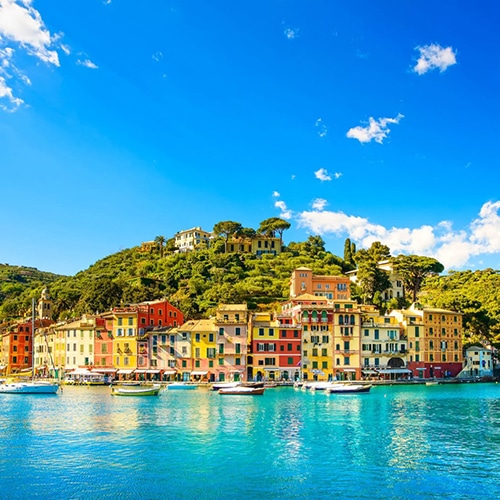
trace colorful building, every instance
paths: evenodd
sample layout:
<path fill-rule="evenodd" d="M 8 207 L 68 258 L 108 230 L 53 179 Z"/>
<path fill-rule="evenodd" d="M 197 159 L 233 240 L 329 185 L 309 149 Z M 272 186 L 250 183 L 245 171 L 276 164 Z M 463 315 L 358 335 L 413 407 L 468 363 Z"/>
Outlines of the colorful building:
<path fill-rule="evenodd" d="M 390 379 L 397 379 L 410 376 L 412 372 L 407 367 L 408 343 L 406 333 L 395 316 L 381 315 L 375 306 L 363 306 L 361 333 L 362 372 L 365 377 L 381 376 Z"/>
<path fill-rule="evenodd" d="M 397 310 L 391 311 L 390 316 L 395 316 L 404 327 L 408 341 L 408 367 L 414 376 L 425 378 L 440 378 L 448 376 L 456 377 L 462 369 L 463 360 L 462 343 L 463 330 L 462 321 L 462 313 L 442 309 L 430 308 L 419 309 L 414 305 L 406 310 Z"/>
<path fill-rule="evenodd" d="M 216 338 L 218 361 L 215 372 L 215 381 L 241 381 L 245 379 L 246 373 L 246 364 L 248 340 L 248 322 L 249 316 L 246 304 L 221 304 L 217 309 L 214 324 L 217 334 Z"/>
<path fill-rule="evenodd" d="M 294 298 L 305 294 L 309 294 L 318 297 L 323 297 L 329 300 L 346 300 L 350 299 L 350 279 L 346 276 L 328 276 L 314 275 L 311 269 L 305 267 L 301 267 L 293 270 L 290 282 L 290 298 Z"/>

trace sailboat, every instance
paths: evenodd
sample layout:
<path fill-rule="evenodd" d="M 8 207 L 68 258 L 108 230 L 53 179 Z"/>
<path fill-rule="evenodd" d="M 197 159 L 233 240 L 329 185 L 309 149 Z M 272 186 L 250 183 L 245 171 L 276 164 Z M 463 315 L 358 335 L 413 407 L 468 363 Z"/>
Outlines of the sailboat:
<path fill-rule="evenodd" d="M 0 385 L 0 394 L 56 394 L 59 389 L 59 384 L 47 381 L 38 381 L 34 379 L 35 367 L 35 301 L 33 298 L 32 303 L 32 368 L 31 366 L 32 376 L 31 381 L 6 382 Z"/>

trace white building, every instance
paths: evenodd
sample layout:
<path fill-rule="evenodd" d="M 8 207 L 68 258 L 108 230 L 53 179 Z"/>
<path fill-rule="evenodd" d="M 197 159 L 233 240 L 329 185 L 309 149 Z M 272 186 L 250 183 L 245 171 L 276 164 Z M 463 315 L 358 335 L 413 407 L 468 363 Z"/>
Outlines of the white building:
<path fill-rule="evenodd" d="M 464 358 L 464 366 L 458 377 L 462 378 L 485 377 L 489 377 L 493 376 L 493 360 L 492 351 L 486 348 L 473 346 L 467 349 Z"/>
<path fill-rule="evenodd" d="M 175 245 L 179 252 L 186 252 L 195 250 L 197 246 L 203 243 L 208 246 L 212 237 L 213 237 L 212 233 L 202 230 L 200 226 L 186 230 L 182 230 L 175 234 Z"/>

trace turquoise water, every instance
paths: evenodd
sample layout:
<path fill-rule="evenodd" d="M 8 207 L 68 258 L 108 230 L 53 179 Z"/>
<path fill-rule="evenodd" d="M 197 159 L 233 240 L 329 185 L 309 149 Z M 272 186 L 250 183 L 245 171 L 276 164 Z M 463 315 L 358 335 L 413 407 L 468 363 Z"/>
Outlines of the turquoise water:
<path fill-rule="evenodd" d="M 348 395 L 329 395 L 322 392 L 307 393 L 289 388 L 268 389 L 263 396 L 223 396 L 205 389 L 193 391 L 167 391 L 157 398 L 133 398 L 111 397 L 107 387 L 66 387 L 60 396 L 0 395 L 0 498 L 5 499 L 309 499 L 459 499 L 500 498 L 500 384 L 464 384 L 432 386 L 374 387 L 370 394 Z"/>

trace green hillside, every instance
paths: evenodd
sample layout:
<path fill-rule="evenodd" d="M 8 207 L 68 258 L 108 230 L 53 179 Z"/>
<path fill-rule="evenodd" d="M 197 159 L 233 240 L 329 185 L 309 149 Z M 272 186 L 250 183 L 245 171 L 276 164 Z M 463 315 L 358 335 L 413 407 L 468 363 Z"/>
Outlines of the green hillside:
<path fill-rule="evenodd" d="M 54 319 L 64 319 L 87 313 L 101 312 L 117 305 L 152 300 L 164 297 L 181 309 L 187 317 L 194 318 L 212 313 L 220 302 L 238 303 L 247 302 L 250 308 L 255 308 L 260 304 L 268 304 L 282 300 L 287 297 L 291 270 L 301 266 L 311 267 L 316 274 L 339 274 L 346 270 L 342 259 L 325 250 L 323 240 L 318 237 L 311 237 L 304 243 L 291 243 L 280 256 L 265 255 L 260 257 L 248 254 L 224 253 L 224 239 L 218 239 L 210 249 L 203 249 L 188 253 L 169 253 L 159 245 L 157 249 L 150 252 L 141 252 L 139 247 L 125 250 L 100 260 L 86 270 L 71 277 L 61 277 L 50 281 L 50 292 L 54 300 Z M 0 301 L 0 318 L 13 318 L 28 307 L 32 296 L 38 296 L 46 282 L 34 282 L 30 286 L 4 297 Z"/>
<path fill-rule="evenodd" d="M 0 319 L 11 314 L 15 316 L 19 307 L 17 304 L 22 296 L 21 303 L 28 307 L 35 290 L 42 290 L 45 286 L 50 285 L 63 277 L 53 273 L 40 271 L 36 268 L 19 266 L 14 266 L 7 264 L 0 264 Z M 27 310 L 25 306 L 23 310 Z"/>

